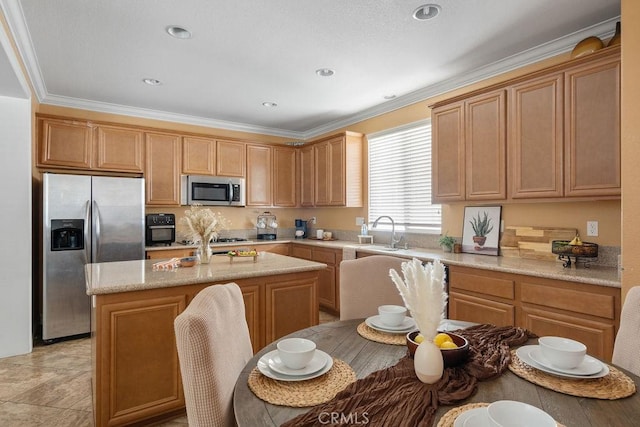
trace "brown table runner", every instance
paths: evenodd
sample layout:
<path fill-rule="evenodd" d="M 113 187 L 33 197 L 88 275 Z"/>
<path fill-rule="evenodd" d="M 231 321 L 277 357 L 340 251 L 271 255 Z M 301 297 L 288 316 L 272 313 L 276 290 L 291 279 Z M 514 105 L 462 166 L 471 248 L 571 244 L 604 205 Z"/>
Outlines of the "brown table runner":
<path fill-rule="evenodd" d="M 465 399 L 473 394 L 479 381 L 495 377 L 505 371 L 510 361 L 510 352 L 509 347 L 523 344 L 533 335 L 521 328 L 509 327 L 496 327 L 492 325 L 479 325 L 455 332 L 470 340 L 470 353 L 468 362 L 461 366 L 445 369 L 443 377 L 435 384 L 424 384 L 417 379 L 414 371 L 413 360 L 406 356 L 393 366 L 373 373 L 368 376 L 353 383 L 329 401 L 283 424 L 286 427 L 317 425 L 322 414 L 341 414 L 340 426 L 361 425 L 365 417 L 369 426 L 432 426 L 436 410 L 440 404 L 450 405 Z"/>

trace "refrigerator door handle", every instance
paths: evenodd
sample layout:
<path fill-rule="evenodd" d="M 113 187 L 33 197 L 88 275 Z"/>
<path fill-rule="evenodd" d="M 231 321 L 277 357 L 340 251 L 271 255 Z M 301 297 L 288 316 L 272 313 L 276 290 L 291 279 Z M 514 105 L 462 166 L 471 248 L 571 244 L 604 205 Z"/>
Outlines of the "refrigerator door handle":
<path fill-rule="evenodd" d="M 90 202 L 88 199 L 85 204 L 84 231 L 83 229 L 84 249 L 83 253 L 84 255 L 84 264 L 90 263 L 91 257 L 91 252 L 90 254 L 91 247 L 89 239 L 91 234 L 90 231 Z"/>
<path fill-rule="evenodd" d="M 100 262 L 100 256 L 101 242 L 100 244 L 101 237 L 101 233 L 100 214 L 97 202 L 94 199 L 93 204 L 93 227 L 94 233 L 93 262 Z"/>

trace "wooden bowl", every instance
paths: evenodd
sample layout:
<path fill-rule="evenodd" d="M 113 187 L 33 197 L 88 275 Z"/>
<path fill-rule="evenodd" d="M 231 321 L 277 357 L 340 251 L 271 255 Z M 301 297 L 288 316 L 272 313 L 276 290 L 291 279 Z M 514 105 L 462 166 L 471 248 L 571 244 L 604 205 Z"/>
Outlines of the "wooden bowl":
<path fill-rule="evenodd" d="M 451 337 L 453 341 L 458 347 L 454 349 L 440 349 L 443 356 L 444 367 L 453 367 L 461 364 L 466 361 L 469 353 L 469 344 L 467 339 L 459 335 L 449 332 L 444 332 Z M 412 359 L 419 344 L 414 341 L 415 337 L 419 334 L 419 331 L 414 331 L 406 334 L 406 343 L 411 357 Z"/>

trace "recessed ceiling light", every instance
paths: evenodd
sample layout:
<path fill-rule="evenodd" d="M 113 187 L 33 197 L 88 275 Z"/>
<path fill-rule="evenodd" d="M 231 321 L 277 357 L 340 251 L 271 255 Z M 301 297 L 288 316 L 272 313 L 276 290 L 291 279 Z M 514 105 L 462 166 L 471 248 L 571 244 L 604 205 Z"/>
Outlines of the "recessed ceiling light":
<path fill-rule="evenodd" d="M 144 78 L 143 81 L 145 83 L 152 86 L 157 86 L 162 84 L 161 81 L 158 80 L 153 78 Z"/>
<path fill-rule="evenodd" d="M 324 77 L 326 77 L 333 76 L 335 73 L 335 71 L 331 69 L 327 68 L 320 68 L 322 69 L 318 69 L 315 71 L 317 75 Z"/>
<path fill-rule="evenodd" d="M 192 36 L 191 32 L 184 28 L 177 26 L 167 26 L 166 29 L 167 33 L 173 37 L 179 39 L 190 39 Z"/>
<path fill-rule="evenodd" d="M 413 18 L 417 20 L 428 20 L 434 18 L 439 14 L 441 10 L 441 6 L 436 4 L 426 4 L 418 7 L 413 13 Z"/>
<path fill-rule="evenodd" d="M 390 95 L 385 95 L 384 98 L 385 99 L 389 100 L 392 99 L 396 98 L 396 95 L 394 94 L 388 94 Z"/>
<path fill-rule="evenodd" d="M 263 102 L 262 105 L 266 107 L 277 107 L 277 103 L 273 102 Z"/>

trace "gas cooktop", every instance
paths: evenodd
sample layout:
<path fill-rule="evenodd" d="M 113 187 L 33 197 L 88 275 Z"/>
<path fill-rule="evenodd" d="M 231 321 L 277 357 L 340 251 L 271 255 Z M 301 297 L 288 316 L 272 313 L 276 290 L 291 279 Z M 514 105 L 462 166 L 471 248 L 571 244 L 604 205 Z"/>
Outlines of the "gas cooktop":
<path fill-rule="evenodd" d="M 251 243 L 252 241 L 245 238 L 231 237 L 228 237 L 224 238 L 219 238 L 215 241 L 210 244 L 218 244 L 235 243 L 239 242 L 240 243 Z M 190 246 L 195 244 L 193 241 L 189 240 L 183 240 L 181 241 L 175 243 L 177 243 Z"/>

